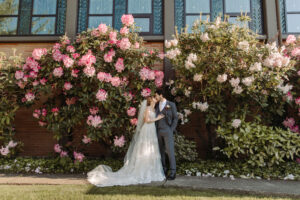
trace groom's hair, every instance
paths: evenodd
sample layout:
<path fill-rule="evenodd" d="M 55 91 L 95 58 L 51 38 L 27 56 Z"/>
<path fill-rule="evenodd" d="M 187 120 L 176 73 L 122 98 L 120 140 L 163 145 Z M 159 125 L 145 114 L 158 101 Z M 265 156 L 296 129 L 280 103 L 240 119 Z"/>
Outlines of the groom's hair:
<path fill-rule="evenodd" d="M 155 92 L 156 93 L 159 95 L 161 95 L 165 97 L 165 91 L 161 88 L 157 88 Z"/>

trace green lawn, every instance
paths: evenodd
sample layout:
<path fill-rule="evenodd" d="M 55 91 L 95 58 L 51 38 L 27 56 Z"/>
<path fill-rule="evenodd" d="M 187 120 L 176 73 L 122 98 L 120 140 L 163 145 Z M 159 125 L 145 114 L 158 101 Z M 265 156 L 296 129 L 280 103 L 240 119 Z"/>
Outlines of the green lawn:
<path fill-rule="evenodd" d="M 166 199 L 171 200 L 188 200 L 192 199 L 219 200 L 240 200 L 238 199 L 247 200 L 286 200 L 292 198 L 284 198 L 268 197 L 249 195 L 241 195 L 210 191 L 198 191 L 187 189 L 172 188 L 150 187 L 135 186 L 125 187 L 119 187 L 97 188 L 90 185 L 20 185 L 0 185 L 0 199 L 3 200 L 92 200 L 96 199 L 105 200 L 109 200 L 113 199 L 120 200 L 152 200 L 157 199 L 162 200 Z"/>

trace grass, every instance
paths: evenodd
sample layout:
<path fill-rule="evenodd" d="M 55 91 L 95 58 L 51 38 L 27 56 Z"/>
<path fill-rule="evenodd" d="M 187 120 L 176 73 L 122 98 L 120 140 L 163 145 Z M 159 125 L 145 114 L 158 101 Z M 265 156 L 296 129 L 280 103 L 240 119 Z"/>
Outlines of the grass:
<path fill-rule="evenodd" d="M 245 195 L 212 191 L 198 191 L 189 189 L 175 188 L 133 186 L 127 187 L 113 187 L 99 188 L 89 185 L 0 185 L 0 199 L 3 200 L 71 200 L 141 200 L 152 200 L 156 199 L 163 200 L 190 200 L 194 199 L 201 200 L 269 200 L 287 200 L 293 198 L 285 198 L 261 196 L 245 194 Z"/>

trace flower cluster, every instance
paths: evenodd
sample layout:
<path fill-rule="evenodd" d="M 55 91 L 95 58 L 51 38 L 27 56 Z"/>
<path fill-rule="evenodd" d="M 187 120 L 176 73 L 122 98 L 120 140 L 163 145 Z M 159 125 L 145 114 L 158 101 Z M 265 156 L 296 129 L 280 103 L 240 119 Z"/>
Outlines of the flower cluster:
<path fill-rule="evenodd" d="M 0 153 L 2 156 L 6 156 L 10 153 L 10 149 L 11 149 L 15 148 L 18 144 L 18 143 L 13 141 L 12 139 L 4 148 L 3 145 L 0 149 Z"/>

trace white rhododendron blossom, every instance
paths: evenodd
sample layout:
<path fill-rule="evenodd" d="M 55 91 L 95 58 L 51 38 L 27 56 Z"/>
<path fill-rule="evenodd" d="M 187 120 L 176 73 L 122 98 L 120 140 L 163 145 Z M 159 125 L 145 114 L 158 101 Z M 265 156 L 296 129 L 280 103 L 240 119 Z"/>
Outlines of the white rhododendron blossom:
<path fill-rule="evenodd" d="M 195 74 L 193 78 L 194 81 L 196 82 L 200 82 L 202 80 L 203 76 L 203 74 L 197 73 L 199 74 Z"/>
<path fill-rule="evenodd" d="M 167 51 L 166 55 L 165 56 L 170 59 L 171 59 L 171 60 L 176 58 L 177 56 L 181 54 L 181 51 L 177 48 Z"/>
<path fill-rule="evenodd" d="M 242 41 L 238 43 L 238 49 L 242 50 L 247 52 L 249 49 L 249 45 L 248 41 Z"/>
<path fill-rule="evenodd" d="M 242 83 L 247 86 L 251 86 L 254 80 L 254 77 L 250 76 L 252 77 L 247 77 L 242 79 Z"/>
<path fill-rule="evenodd" d="M 203 112 L 205 112 L 208 108 L 209 106 L 207 102 L 201 103 L 203 102 L 194 102 L 193 101 L 192 106 L 194 109 L 198 109 L 202 111 Z"/>
<path fill-rule="evenodd" d="M 243 90 L 242 87 L 238 86 L 234 88 L 233 93 L 240 94 L 244 91 Z"/>
<path fill-rule="evenodd" d="M 235 119 L 232 121 L 232 125 L 234 128 L 238 128 L 241 124 L 241 120 L 239 119 Z"/>
<path fill-rule="evenodd" d="M 191 62 L 187 60 L 186 62 L 185 60 L 185 68 L 188 69 L 195 68 L 196 66 Z"/>
<path fill-rule="evenodd" d="M 217 80 L 219 83 L 222 83 L 226 81 L 227 79 L 227 74 L 221 74 L 223 75 L 218 75 Z"/>
<path fill-rule="evenodd" d="M 229 81 L 232 87 L 237 87 L 239 85 L 240 81 L 240 79 L 238 78 L 231 78 L 230 81 Z"/>
<path fill-rule="evenodd" d="M 193 53 L 190 53 L 188 57 L 187 58 L 188 61 L 193 62 L 197 61 L 197 55 Z"/>
<path fill-rule="evenodd" d="M 262 64 L 258 62 L 254 63 L 249 69 L 251 71 L 262 71 Z"/>
<path fill-rule="evenodd" d="M 208 34 L 209 33 L 203 33 L 205 34 L 202 33 L 200 37 L 200 40 L 201 38 L 202 42 L 205 42 L 211 39 L 209 37 Z"/>
<path fill-rule="evenodd" d="M 281 84 L 276 87 L 284 94 L 287 94 L 291 89 L 292 91 L 293 85 L 288 85 L 290 84 L 283 85 Z"/>

